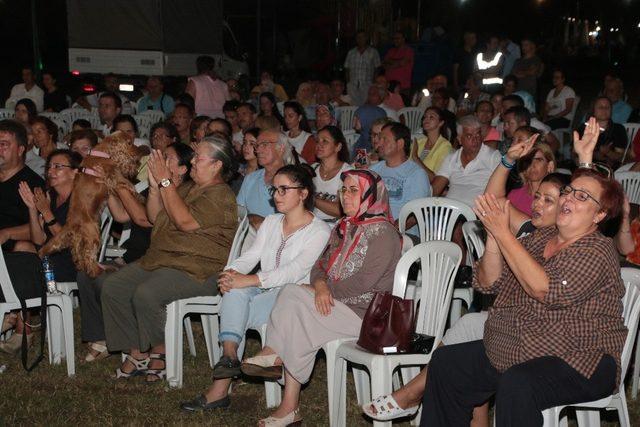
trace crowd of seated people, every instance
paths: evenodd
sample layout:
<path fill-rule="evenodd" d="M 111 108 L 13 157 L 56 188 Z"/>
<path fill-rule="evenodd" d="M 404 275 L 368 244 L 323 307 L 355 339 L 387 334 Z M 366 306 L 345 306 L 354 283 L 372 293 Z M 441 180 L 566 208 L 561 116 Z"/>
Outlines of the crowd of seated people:
<path fill-rule="evenodd" d="M 466 87 L 449 87 L 444 75 L 430 77 L 428 97 L 418 94 L 408 103 L 413 55 L 399 32 L 394 38 L 395 49 L 381 61 L 363 33 L 358 33 L 356 47 L 347 54 L 345 78 L 300 82 L 292 100 L 270 72 L 264 71 L 247 99 L 217 75 L 208 57 L 198 58 L 197 75 L 188 79 L 184 95 L 166 95 L 161 77 L 148 77 L 145 96 L 134 102 L 117 90 L 117 76 L 105 75 L 104 91 L 75 100 L 79 108 L 95 109 L 102 125 L 97 129 L 81 118 L 62 139 L 57 124 L 39 112 L 66 109 L 51 72 L 42 81 L 47 92 L 40 96 L 30 69 L 23 70 L 23 82 L 7 102 L 15 112 L 14 119 L 0 121 L 0 241 L 9 273 L 19 298 L 37 297 L 41 262 L 37 251 L 64 227 L 76 176 L 85 172 L 80 164 L 105 137 L 118 131 L 140 150 L 139 170 L 134 180 L 120 176 L 105 205 L 114 220 L 131 228 L 124 257 L 111 260 L 103 273 L 94 278 L 75 268 L 68 250 L 49 256 L 58 281 L 76 281 L 81 298 L 81 338 L 88 345 L 84 360 L 91 364 L 116 352 L 126 355 L 115 375 L 119 381 L 142 375 L 149 384 L 166 379 L 164 331 L 166 304 L 193 296 L 221 296 L 219 342 L 223 352 L 213 371 L 213 383 L 206 392 L 180 405 L 186 411 L 214 410 L 230 406 L 229 385 L 241 375 L 284 380 L 283 403 L 259 425 L 276 426 L 300 422 L 300 389 L 310 380 L 317 351 L 330 340 L 357 337 L 367 307 L 375 292 L 392 291 L 394 269 L 402 253 L 401 228 L 414 242 L 419 240 L 415 217 L 399 225 L 401 208 L 411 201 L 438 195 L 472 207 L 487 233 L 485 254 L 474 267 L 473 285 L 477 292 L 496 295 L 488 312 L 467 314 L 447 331 L 428 368 L 401 389 L 388 396 L 377 396 L 362 409 L 371 418 L 385 420 L 412 415 L 422 403 L 424 425 L 488 423 L 488 399 L 495 394 L 499 426 L 524 417 L 537 423 L 541 410 L 565 401 L 591 400 L 610 394 L 619 382 L 620 353 L 626 332 L 620 316 L 622 292 L 616 248 L 632 263 L 640 265 L 640 222 L 632 216 L 618 183 L 592 168 L 595 160 L 613 168 L 635 157 L 616 115 L 623 115 L 622 81 L 611 75 L 574 138 L 573 156 L 567 159 L 553 130 L 569 127 L 573 119 L 576 95 L 560 69 L 553 71 L 553 85 L 537 115 L 525 105 L 536 93 L 541 64 L 531 40 L 523 41 L 523 55 L 504 78 L 504 88 L 485 84 L 473 65 L 454 79 Z M 30 321 L 10 312 L 3 320 L 2 331 L 15 330 L 9 339 L 0 342 L 0 351 L 18 354 L 24 334 L 31 345 Z M 265 326 L 267 333 L 263 350 L 243 361 L 239 353 L 247 330 Z M 239 258 L 227 262 L 238 222 L 238 206 L 246 210 L 249 227 Z M 421 108 L 422 135 L 416 137 L 396 112 L 411 103 Z M 147 138 L 142 138 L 134 112 L 161 110 L 166 118 L 152 125 Z M 599 310 L 605 320 L 599 328 L 580 318 L 580 310 Z M 614 233 L 616 246 L 598 230 L 621 216 L 621 225 Z M 573 176 L 554 173 L 561 157 L 575 163 Z M 339 107 L 356 106 L 353 123 L 340 123 Z M 464 247 L 460 222 L 451 240 Z M 551 305 L 564 316 L 561 326 L 547 310 Z M 578 395 L 569 385 L 577 383 L 587 392 Z M 640 171 L 640 163 L 632 163 L 621 170 Z M 496 55 L 495 38 L 484 54 Z M 135 193 L 138 182 L 149 186 L 140 194 Z M 95 180 L 105 180 L 103 170 L 97 169 Z M 574 339 L 583 329 L 593 336 Z M 588 338 L 598 342 L 597 351 L 589 346 Z M 491 80 L 502 73 L 491 69 Z"/>

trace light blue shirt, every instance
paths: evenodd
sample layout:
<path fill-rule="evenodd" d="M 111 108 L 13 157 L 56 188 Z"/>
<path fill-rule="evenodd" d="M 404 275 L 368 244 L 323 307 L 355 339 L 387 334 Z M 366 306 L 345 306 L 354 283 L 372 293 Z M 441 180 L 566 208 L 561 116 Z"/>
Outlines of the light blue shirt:
<path fill-rule="evenodd" d="M 612 105 L 612 111 L 611 118 L 613 122 L 624 125 L 628 120 L 632 112 L 632 108 L 629 104 L 622 100 L 619 100 Z"/>
<path fill-rule="evenodd" d="M 138 101 L 137 105 L 138 113 L 146 111 L 150 109 L 164 112 L 166 117 L 174 111 L 174 100 L 169 94 L 164 94 L 155 101 L 152 101 L 149 95 L 144 96 Z"/>
<path fill-rule="evenodd" d="M 268 187 L 265 183 L 265 169 L 258 169 L 245 177 L 237 197 L 237 204 L 243 206 L 247 209 L 248 214 L 258 215 L 264 217 L 276 213 L 276 210 L 268 191 Z"/>
<path fill-rule="evenodd" d="M 388 191 L 390 207 L 394 220 L 398 220 L 402 206 L 408 202 L 419 198 L 430 197 L 432 193 L 430 182 L 425 171 L 412 160 L 408 160 L 398 166 L 393 168 L 387 166 L 386 161 L 380 161 L 369 168 L 380 175 Z"/>

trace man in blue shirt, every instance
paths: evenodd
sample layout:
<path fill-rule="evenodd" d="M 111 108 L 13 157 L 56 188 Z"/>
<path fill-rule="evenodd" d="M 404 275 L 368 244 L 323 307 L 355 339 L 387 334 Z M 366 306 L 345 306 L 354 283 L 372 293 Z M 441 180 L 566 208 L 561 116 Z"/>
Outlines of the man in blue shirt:
<path fill-rule="evenodd" d="M 371 166 L 371 170 L 379 174 L 388 190 L 390 206 L 392 214 L 397 223 L 402 206 L 412 200 L 431 196 L 431 186 L 426 172 L 415 163 L 409 159 L 411 140 L 411 130 L 401 123 L 393 122 L 384 126 L 374 148 L 378 153 L 382 160 Z M 408 221 L 407 228 L 414 225 L 416 221 Z"/>
<path fill-rule="evenodd" d="M 164 86 L 161 78 L 157 76 L 150 76 L 147 81 L 146 88 L 148 94 L 139 99 L 137 103 L 137 112 L 140 113 L 149 110 L 161 111 L 167 116 L 174 111 L 174 99 L 169 95 L 164 92 Z"/>

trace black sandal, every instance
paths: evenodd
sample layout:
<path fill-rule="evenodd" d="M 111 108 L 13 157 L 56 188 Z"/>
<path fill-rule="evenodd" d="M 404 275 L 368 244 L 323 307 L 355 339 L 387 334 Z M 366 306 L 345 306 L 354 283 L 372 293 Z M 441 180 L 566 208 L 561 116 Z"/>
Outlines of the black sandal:
<path fill-rule="evenodd" d="M 149 356 L 150 364 L 152 360 L 162 360 L 164 363 L 164 367 L 161 369 L 146 369 L 146 376 L 145 383 L 150 384 L 156 383 L 165 379 L 166 377 L 166 367 L 165 354 L 155 353 L 150 353 Z M 157 379 L 152 379 L 155 377 Z"/>

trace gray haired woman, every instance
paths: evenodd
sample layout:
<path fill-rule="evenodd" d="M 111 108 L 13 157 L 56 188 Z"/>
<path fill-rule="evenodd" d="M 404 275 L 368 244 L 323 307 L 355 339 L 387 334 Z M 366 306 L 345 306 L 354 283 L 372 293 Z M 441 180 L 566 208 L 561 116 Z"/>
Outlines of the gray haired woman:
<path fill-rule="evenodd" d="M 166 374 L 164 335 L 165 305 L 179 299 L 218 294 L 215 275 L 225 266 L 237 224 L 237 209 L 234 194 L 227 184 L 236 169 L 232 145 L 217 136 L 206 137 L 197 147 L 190 174 L 193 181 L 176 187 L 172 181 L 170 172 L 163 154 L 158 150 L 152 150 L 149 161 L 149 179 L 150 189 L 146 207 L 149 220 L 154 224 L 149 249 L 140 260 L 114 273 L 105 281 L 102 293 L 102 303 L 107 345 L 110 351 L 122 351 L 127 353 L 122 365 L 116 372 L 117 379 L 146 374 L 146 382 L 155 382 L 163 379 Z"/>

